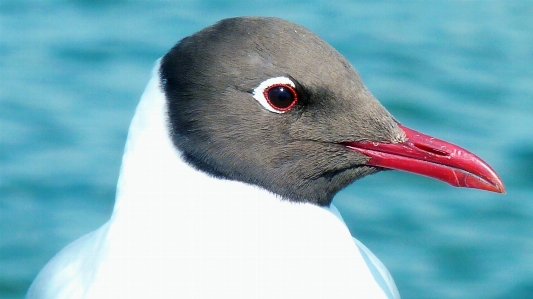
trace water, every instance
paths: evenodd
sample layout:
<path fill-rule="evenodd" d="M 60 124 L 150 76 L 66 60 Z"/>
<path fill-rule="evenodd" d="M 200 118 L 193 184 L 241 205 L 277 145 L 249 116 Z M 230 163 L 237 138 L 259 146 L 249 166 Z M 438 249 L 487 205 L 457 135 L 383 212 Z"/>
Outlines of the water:
<path fill-rule="evenodd" d="M 532 298 L 533 291 L 533 110 L 533 1 L 358 1 L 354 3 L 334 4 L 330 1 L 247 1 L 247 5 L 229 1 L 154 1 L 138 2 L 116 1 L 51 1 L 1 0 L 0 8 L 0 298 L 21 298 L 39 269 L 62 247 L 105 222 L 110 215 L 126 132 L 135 107 L 149 76 L 153 62 L 181 38 L 223 18 L 238 15 L 266 15 L 282 17 L 304 25 L 325 39 L 346 56 L 359 71 L 369 89 L 403 124 L 466 147 L 486 160 L 498 171 L 507 187 L 507 195 L 455 188 L 427 178 L 391 171 L 365 178 L 342 191 L 335 199 L 352 232 L 381 258 L 393 275 L 403 298 Z"/>

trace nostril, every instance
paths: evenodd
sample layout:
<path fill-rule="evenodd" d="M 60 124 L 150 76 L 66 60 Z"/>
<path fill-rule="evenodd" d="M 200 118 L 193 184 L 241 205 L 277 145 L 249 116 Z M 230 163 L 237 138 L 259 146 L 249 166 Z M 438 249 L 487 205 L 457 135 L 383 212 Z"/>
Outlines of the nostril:
<path fill-rule="evenodd" d="M 413 143 L 413 145 L 423 151 L 431 153 L 436 155 L 443 156 L 449 156 L 450 154 L 444 150 L 439 149 L 422 144 Z"/>

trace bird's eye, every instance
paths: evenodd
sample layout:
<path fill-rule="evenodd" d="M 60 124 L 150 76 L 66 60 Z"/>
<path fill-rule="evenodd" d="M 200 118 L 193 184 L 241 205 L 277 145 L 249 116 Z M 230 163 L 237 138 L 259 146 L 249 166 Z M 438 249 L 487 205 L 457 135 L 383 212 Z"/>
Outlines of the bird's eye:
<path fill-rule="evenodd" d="M 297 96 L 296 92 L 292 86 L 283 84 L 278 85 L 274 85 L 269 87 L 264 91 L 264 95 L 270 105 L 275 109 L 281 111 L 287 111 L 291 109 L 295 105 L 297 101 Z"/>
<path fill-rule="evenodd" d="M 275 78 L 271 78 L 262 82 L 253 92 L 254 97 L 263 107 L 272 112 L 279 113 L 287 112 L 295 106 L 298 100 L 298 96 L 294 84 L 291 79 L 284 77 L 277 77 Z"/>

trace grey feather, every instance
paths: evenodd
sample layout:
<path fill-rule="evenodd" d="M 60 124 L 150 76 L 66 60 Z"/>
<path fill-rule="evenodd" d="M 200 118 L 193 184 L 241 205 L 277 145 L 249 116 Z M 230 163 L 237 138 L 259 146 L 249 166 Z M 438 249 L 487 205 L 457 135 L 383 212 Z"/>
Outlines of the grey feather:
<path fill-rule="evenodd" d="M 301 26 L 276 18 L 234 18 L 224 20 L 180 41 L 161 61 L 161 82 L 168 101 L 170 130 L 174 144 L 192 165 L 211 174 L 225 179 L 241 181 L 259 186 L 292 201 L 305 201 L 324 206 L 329 205 L 337 192 L 357 179 L 382 169 L 363 165 L 369 159 L 363 155 L 346 149 L 340 142 L 364 140 L 397 142 L 403 135 L 395 120 L 365 87 L 356 71 L 345 58 L 318 36 Z M 253 98 L 252 91 L 266 79 L 280 76 L 290 77 L 297 84 L 298 104 L 287 113 L 277 114 L 266 110 Z"/>

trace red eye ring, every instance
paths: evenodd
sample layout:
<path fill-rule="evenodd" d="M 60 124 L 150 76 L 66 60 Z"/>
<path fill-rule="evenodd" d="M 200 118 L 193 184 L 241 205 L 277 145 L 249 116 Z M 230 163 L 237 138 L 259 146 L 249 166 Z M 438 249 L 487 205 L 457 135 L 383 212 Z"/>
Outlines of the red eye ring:
<path fill-rule="evenodd" d="M 263 93 L 264 97 L 272 108 L 278 111 L 283 112 L 287 111 L 293 108 L 297 104 L 298 100 L 298 96 L 296 91 L 294 87 L 290 85 L 281 83 L 272 85 L 265 89 Z"/>

